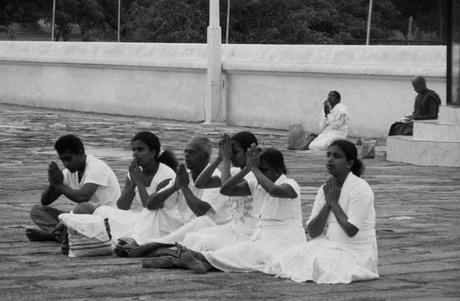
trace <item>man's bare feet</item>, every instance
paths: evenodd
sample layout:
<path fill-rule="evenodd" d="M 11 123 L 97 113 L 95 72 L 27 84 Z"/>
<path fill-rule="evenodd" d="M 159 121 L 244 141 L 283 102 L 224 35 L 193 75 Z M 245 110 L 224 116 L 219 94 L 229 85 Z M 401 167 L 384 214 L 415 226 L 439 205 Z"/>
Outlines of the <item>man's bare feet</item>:
<path fill-rule="evenodd" d="M 26 228 L 26 235 L 30 241 L 57 241 L 54 235 L 51 233 L 47 231 L 39 229 L 28 228 L 27 230 Z"/>

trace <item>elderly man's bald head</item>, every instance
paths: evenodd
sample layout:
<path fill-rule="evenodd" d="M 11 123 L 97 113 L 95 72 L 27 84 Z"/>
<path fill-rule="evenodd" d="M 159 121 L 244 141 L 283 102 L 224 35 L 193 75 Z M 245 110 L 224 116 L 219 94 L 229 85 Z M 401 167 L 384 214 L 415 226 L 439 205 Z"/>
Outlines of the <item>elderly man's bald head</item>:
<path fill-rule="evenodd" d="M 198 137 L 191 139 L 184 150 L 185 162 L 186 167 L 190 169 L 194 173 L 200 173 L 203 169 L 209 162 L 212 151 L 212 143 L 208 138 L 204 137 Z"/>
<path fill-rule="evenodd" d="M 418 93 L 420 93 L 427 89 L 426 85 L 426 81 L 424 77 L 420 76 L 416 76 L 412 81 L 412 86 L 413 84 L 414 90 Z"/>
<path fill-rule="evenodd" d="M 212 153 L 212 144 L 209 138 L 201 136 L 200 137 L 196 137 L 190 140 L 188 144 L 191 145 L 192 145 L 204 153 L 205 153 L 209 159 Z"/>

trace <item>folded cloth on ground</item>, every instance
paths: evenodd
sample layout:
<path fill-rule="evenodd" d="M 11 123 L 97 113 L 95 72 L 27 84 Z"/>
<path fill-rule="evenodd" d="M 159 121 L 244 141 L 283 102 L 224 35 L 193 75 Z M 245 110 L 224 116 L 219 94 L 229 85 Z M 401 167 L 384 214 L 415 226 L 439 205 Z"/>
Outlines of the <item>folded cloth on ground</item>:
<path fill-rule="evenodd" d="M 69 257 L 99 256 L 106 255 L 112 255 L 114 246 L 111 244 L 110 232 L 107 221 L 100 216 L 88 214 L 82 214 L 64 213 L 59 215 L 59 220 L 67 227 L 69 246 Z"/>

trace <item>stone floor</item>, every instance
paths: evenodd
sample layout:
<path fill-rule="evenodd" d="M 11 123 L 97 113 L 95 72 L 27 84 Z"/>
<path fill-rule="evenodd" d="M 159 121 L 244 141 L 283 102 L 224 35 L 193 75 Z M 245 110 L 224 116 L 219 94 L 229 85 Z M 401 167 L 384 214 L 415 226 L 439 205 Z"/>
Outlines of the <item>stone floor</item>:
<path fill-rule="evenodd" d="M 146 129 L 156 131 L 166 148 L 173 150 L 180 158 L 186 141 L 193 136 L 206 135 L 216 142 L 222 132 L 234 133 L 244 128 L 228 127 L 133 117 L 93 114 L 14 106 L 0 104 L 0 227 L 2 235 L 0 242 L 0 300 L 85 300 L 97 298 L 103 300 L 198 299 L 330 300 L 422 300 L 460 300 L 460 236 L 459 232 L 460 168 L 421 167 L 385 161 L 381 153 L 377 158 L 364 161 L 367 167 L 364 177 L 374 189 L 381 279 L 347 285 L 319 285 L 311 283 L 300 284 L 257 273 L 240 274 L 215 272 L 204 275 L 196 275 L 188 271 L 172 270 L 143 270 L 137 259 L 122 259 L 114 257 L 72 258 L 61 255 L 55 243 L 32 243 L 25 238 L 24 229 L 32 225 L 28 216 L 29 207 L 38 202 L 40 193 L 47 183 L 46 170 L 48 162 L 57 158 L 52 146 L 57 137 L 66 133 L 75 133 L 82 137 L 88 152 L 106 160 L 123 184 L 130 157 L 129 140 L 136 131 Z M 249 129 L 257 135 L 262 146 L 272 146 L 283 150 L 291 176 L 301 184 L 304 219 L 308 216 L 316 190 L 327 176 L 324 166 L 324 154 L 310 151 L 286 151 L 287 132 L 262 129 Z M 62 208 L 69 208 L 70 202 L 62 199 L 55 203 Z"/>

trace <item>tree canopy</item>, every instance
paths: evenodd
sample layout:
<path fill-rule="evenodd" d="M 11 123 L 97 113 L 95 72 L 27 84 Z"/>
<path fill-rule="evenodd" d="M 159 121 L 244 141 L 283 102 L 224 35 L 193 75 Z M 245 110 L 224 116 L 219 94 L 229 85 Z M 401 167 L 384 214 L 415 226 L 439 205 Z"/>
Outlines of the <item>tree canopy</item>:
<path fill-rule="evenodd" d="M 231 8 L 229 30 L 229 38 L 231 43 L 309 44 L 317 44 L 348 43 L 365 39 L 369 0 L 231 0 Z M 208 22 L 208 0 L 121 0 L 121 41 L 148 42 L 164 42 L 201 43 L 206 41 L 206 29 Z M 371 39 L 378 40 L 391 39 L 395 37 L 407 37 L 409 16 L 413 17 L 413 31 L 422 39 L 424 34 L 429 34 L 433 39 L 443 40 L 444 5 L 442 0 L 421 0 L 417 1 L 395 0 L 379 0 L 374 2 L 372 21 Z M 81 40 L 115 40 L 117 29 L 117 10 L 118 0 L 56 0 L 56 38 L 67 39 L 71 29 L 77 26 L 81 34 Z M 0 0 L 0 30 L 13 22 L 35 22 L 40 19 L 50 22 L 52 0 Z M 225 34 L 227 0 L 220 0 L 222 33 Z"/>

